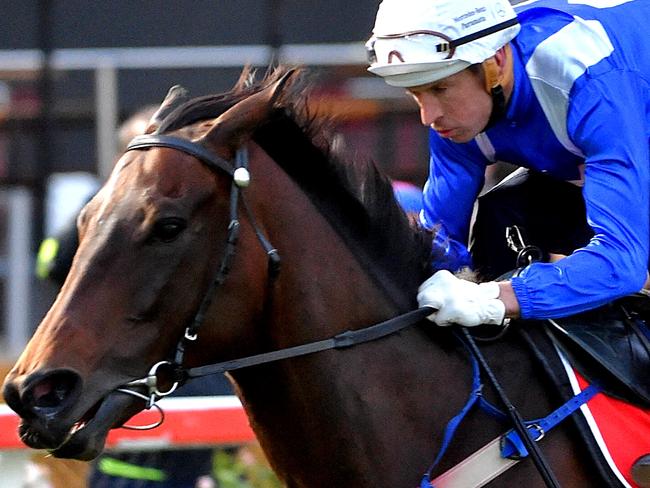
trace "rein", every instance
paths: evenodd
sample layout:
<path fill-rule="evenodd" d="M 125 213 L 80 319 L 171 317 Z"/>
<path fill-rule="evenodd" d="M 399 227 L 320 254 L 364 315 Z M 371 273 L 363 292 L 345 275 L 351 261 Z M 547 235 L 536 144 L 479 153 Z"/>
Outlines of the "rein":
<path fill-rule="evenodd" d="M 343 332 L 328 339 L 322 340 L 238 359 L 183 370 L 184 375 L 183 379 L 199 377 L 219 373 L 296 357 L 331 349 L 342 349 L 376 340 L 400 331 L 423 320 L 426 316 L 431 314 L 431 308 L 425 307 L 411 311 L 388 320 L 368 327 L 356 330 Z"/>

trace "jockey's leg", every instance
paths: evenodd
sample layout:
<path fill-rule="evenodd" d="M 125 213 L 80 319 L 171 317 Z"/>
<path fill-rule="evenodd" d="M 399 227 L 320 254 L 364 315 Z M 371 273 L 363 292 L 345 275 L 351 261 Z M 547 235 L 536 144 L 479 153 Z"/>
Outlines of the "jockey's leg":
<path fill-rule="evenodd" d="M 505 236 L 506 227 L 517 225 L 525 230 L 529 244 L 537 246 L 546 253 L 561 254 L 567 255 L 577 248 L 584 246 L 593 234 L 586 221 L 584 202 L 580 188 L 571 184 L 553 179 L 543 174 L 523 171 L 509 180 L 496 186 L 479 198 L 477 216 L 472 230 L 471 249 L 475 267 L 483 279 L 494 279 L 516 267 L 516 254 L 508 248 Z"/>

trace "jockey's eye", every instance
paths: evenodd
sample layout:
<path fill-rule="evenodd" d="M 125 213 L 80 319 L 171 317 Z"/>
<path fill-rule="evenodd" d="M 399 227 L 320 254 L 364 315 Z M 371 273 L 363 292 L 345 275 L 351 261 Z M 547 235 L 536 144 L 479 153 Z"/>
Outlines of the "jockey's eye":
<path fill-rule="evenodd" d="M 182 231 L 186 228 L 186 223 L 184 219 L 171 217 L 169 218 L 165 218 L 160 220 L 155 223 L 153 228 L 151 238 L 155 240 L 167 243 L 175 240 Z"/>

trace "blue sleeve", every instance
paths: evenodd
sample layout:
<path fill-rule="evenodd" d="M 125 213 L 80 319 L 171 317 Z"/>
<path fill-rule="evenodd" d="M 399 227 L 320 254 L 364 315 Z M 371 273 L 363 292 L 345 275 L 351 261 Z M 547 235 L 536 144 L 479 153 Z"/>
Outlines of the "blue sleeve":
<path fill-rule="evenodd" d="M 594 236 L 586 247 L 577 250 L 571 255 L 555 263 L 536 263 L 526 268 L 518 278 L 513 278 L 512 285 L 520 304 L 522 318 L 548 318 L 566 316 L 593 308 L 641 289 L 647 276 L 650 208 L 650 178 L 649 117 L 650 89 L 647 82 L 635 73 L 617 70 L 611 71 L 574 87 L 568 118 L 568 131 L 574 142 L 584 153 L 586 158 L 584 195 L 588 222 L 594 232 Z"/>
<path fill-rule="evenodd" d="M 429 176 L 424 188 L 424 207 L 421 213 L 421 221 L 424 227 L 435 232 L 433 268 L 455 271 L 465 266 L 471 266 L 471 259 L 467 249 L 469 229 L 474 203 L 484 181 L 484 175 L 487 161 L 474 142 L 459 144 L 443 139 L 431 130 L 430 137 L 430 163 Z"/>

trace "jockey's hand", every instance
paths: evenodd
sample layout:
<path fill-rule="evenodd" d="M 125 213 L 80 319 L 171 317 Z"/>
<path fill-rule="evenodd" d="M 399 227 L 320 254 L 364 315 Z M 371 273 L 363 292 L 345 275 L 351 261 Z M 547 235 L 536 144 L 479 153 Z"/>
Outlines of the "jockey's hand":
<path fill-rule="evenodd" d="M 488 282 L 479 284 L 458 278 L 448 271 L 442 270 L 437 272 L 420 286 L 417 298 L 420 307 L 427 306 L 437 310 L 426 318 L 441 326 L 456 324 L 468 327 L 483 324 L 495 324 L 500 325 L 504 322 L 505 304 L 498 298 L 500 291 L 498 282 Z"/>

